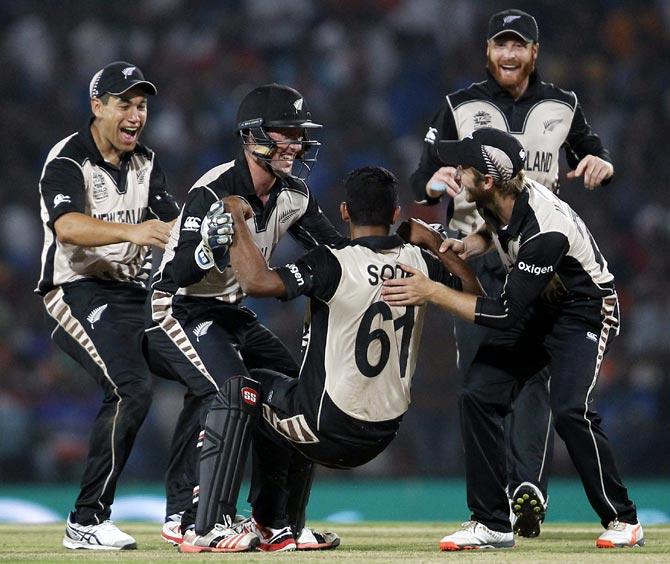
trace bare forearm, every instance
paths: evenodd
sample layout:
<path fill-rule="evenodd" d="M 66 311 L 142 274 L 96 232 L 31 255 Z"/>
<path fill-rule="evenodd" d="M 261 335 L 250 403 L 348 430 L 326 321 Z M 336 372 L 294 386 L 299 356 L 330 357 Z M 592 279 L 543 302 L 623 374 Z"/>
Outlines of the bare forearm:
<path fill-rule="evenodd" d="M 233 211 L 233 216 L 235 231 L 230 249 L 230 260 L 236 278 L 245 294 L 258 297 L 277 296 L 284 296 L 284 285 L 279 277 L 268 265 L 264 257 L 254 242 L 249 229 L 245 222 L 243 214 Z"/>
<path fill-rule="evenodd" d="M 435 282 L 434 283 L 435 288 L 429 297 L 428 301 L 463 319 L 470 322 L 474 322 L 476 305 L 478 296 L 471 293 L 461 292 Z"/>
<path fill-rule="evenodd" d="M 72 212 L 61 216 L 56 221 L 54 226 L 59 242 L 85 247 L 96 247 L 129 241 L 130 231 L 133 225 L 105 221 L 80 213 Z"/>

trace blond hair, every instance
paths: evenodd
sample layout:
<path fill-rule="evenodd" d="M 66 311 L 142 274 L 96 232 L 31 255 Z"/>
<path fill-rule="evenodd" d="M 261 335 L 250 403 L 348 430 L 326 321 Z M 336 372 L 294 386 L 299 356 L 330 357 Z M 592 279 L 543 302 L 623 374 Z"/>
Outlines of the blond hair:
<path fill-rule="evenodd" d="M 515 196 L 522 192 L 526 182 L 525 172 L 522 169 L 515 177 L 509 180 L 497 182 L 494 178 L 494 184 L 499 192 L 504 195 L 513 195 Z M 483 183 L 486 175 L 480 172 L 480 171 L 473 167 L 475 179 L 478 184 Z"/>

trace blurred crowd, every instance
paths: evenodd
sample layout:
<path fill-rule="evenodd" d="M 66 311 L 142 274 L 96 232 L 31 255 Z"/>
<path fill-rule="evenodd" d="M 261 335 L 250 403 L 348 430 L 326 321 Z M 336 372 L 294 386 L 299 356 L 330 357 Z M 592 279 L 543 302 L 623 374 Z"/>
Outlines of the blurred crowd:
<path fill-rule="evenodd" d="M 413 203 L 407 179 L 418 163 L 425 132 L 445 93 L 484 79 L 486 24 L 491 13 L 514 6 L 534 14 L 540 27 L 539 71 L 543 79 L 576 92 L 587 117 L 613 155 L 616 174 L 611 185 L 593 192 L 565 179 L 566 163 L 562 163 L 562 195 L 588 223 L 615 275 L 622 305 L 622 332 L 602 370 L 595 400 L 626 477 L 667 476 L 670 472 L 670 264 L 670 163 L 666 133 L 670 118 L 670 1 L 587 0 L 570 4 L 546 1 L 501 2 L 460 0 L 156 0 L 102 2 L 91 0 L 19 0 L 0 3 L 0 123 L 0 481 L 78 481 L 90 423 L 99 404 L 97 387 L 80 368 L 51 343 L 40 298 L 31 292 L 39 276 L 42 230 L 39 215 L 38 182 L 46 154 L 53 144 L 82 126 L 88 118 L 88 82 L 105 63 L 120 59 L 135 62 L 158 87 L 142 141 L 154 149 L 166 172 L 171 192 L 182 202 L 191 184 L 213 165 L 233 159 L 237 143 L 232 131 L 238 101 L 254 86 L 273 81 L 289 84 L 302 91 L 316 121 L 325 125 L 318 137 L 323 145 L 309 182 L 327 215 L 343 230 L 336 208 L 342 196 L 337 184 L 348 170 L 364 164 L 380 164 L 396 172 L 403 185 L 403 215 L 444 222 L 445 207 L 423 208 Z M 463 477 L 456 399 L 455 352 L 449 317 L 432 309 L 427 317 L 412 406 L 396 442 L 382 457 L 356 472 L 376 476 L 426 475 Z M 167 447 L 183 392 L 177 384 L 155 380 L 155 400 L 123 479 L 161 480 Z M 303 303 L 253 302 L 252 306 L 298 355 Z M 574 475 L 559 439 L 553 469 L 555 475 Z M 282 264 L 300 251 L 294 244 L 282 244 L 273 263 Z"/>

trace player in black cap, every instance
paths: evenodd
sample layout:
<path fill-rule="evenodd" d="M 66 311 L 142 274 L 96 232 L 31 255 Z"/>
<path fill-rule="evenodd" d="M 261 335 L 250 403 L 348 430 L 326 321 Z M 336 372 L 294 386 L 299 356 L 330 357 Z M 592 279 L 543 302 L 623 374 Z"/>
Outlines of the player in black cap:
<path fill-rule="evenodd" d="M 151 265 L 147 260 L 151 246 L 164 247 L 168 240 L 171 224 L 178 214 L 178 206 L 166 190 L 166 180 L 153 152 L 138 141 L 147 119 L 147 97 L 156 94 L 156 88 L 134 64 L 120 61 L 111 63 L 93 75 L 89 90 L 92 117 L 81 130 L 57 143 L 49 153 L 40 181 L 41 210 L 45 237 L 41 276 L 37 290 L 44 298 L 54 342 L 77 361 L 93 376 L 104 392 L 104 400 L 92 427 L 89 453 L 74 510 L 68 517 L 63 544 L 72 549 L 114 550 L 136 548 L 135 540 L 118 529 L 109 519 L 117 481 L 129 455 L 136 435 L 151 403 L 151 376 L 143 355 L 145 286 Z"/>
<path fill-rule="evenodd" d="M 606 261 L 581 218 L 547 188 L 525 177 L 523 166 L 525 151 L 517 139 L 498 130 L 483 127 L 461 141 L 440 141 L 437 151 L 443 163 L 456 167 L 455 181 L 462 187 L 466 200 L 476 205 L 486 222 L 481 228 L 463 239 L 447 239 L 439 251 L 451 250 L 476 257 L 495 247 L 507 271 L 502 292 L 483 297 L 461 292 L 433 282 L 415 268 L 404 269 L 413 276 L 385 281 L 384 299 L 391 305 L 408 306 L 432 302 L 470 323 L 490 328 L 465 376 L 464 388 L 459 396 L 466 461 L 467 502 L 472 514 L 462 529 L 441 539 L 441 550 L 514 547 L 506 485 L 503 418 L 512 408 L 515 389 L 547 365 L 551 375 L 550 404 L 557 432 L 564 441 L 582 481 L 587 497 L 606 530 L 595 543 L 600 548 L 640 546 L 645 542 L 635 509 L 618 474 L 612 450 L 591 400 L 603 358 L 619 329 L 618 298 Z M 530 511 L 542 511 L 538 503 Z M 524 500 L 513 500 L 516 506 Z"/>
<path fill-rule="evenodd" d="M 190 421 L 194 410 L 200 414 L 201 433 L 198 475 L 193 507 L 167 507 L 173 518 L 164 525 L 163 537 L 179 545 L 186 534 L 188 548 L 195 551 L 235 552 L 255 549 L 258 539 L 254 535 L 238 534 L 231 529 L 237 496 L 230 493 L 239 488 L 250 437 L 248 429 L 253 422 L 257 384 L 249 375 L 250 368 L 267 368 L 297 377 L 298 366 L 284 345 L 242 303 L 245 296 L 227 259 L 234 226 L 221 201 L 230 194 L 245 198 L 255 213 L 248 221 L 255 243 L 269 260 L 279 240 L 289 233 L 307 249 L 319 244 L 338 246 L 347 242 L 324 216 L 307 184 L 296 173 L 296 169 L 313 163 L 318 143 L 308 138 L 307 131 L 322 127 L 312 121 L 302 94 L 286 85 L 270 84 L 253 89 L 240 103 L 235 130 L 241 141 L 237 159 L 217 166 L 204 174 L 192 187 L 171 235 L 162 263 L 154 279 L 148 334 L 148 356 L 155 373 L 183 382 L 190 390 L 179 422 Z M 289 510 L 289 527 L 282 534 L 291 538 L 292 546 L 299 549 L 332 547 L 334 541 L 304 526 L 304 492 L 311 480 L 311 467 L 294 482 L 296 504 Z M 171 450 L 171 468 L 188 470 L 188 462 L 197 442 L 197 435 L 176 429 Z M 174 470 L 168 477 L 168 490 L 181 487 L 181 475 Z M 234 459 L 237 469 L 220 479 L 224 463 Z M 286 547 L 270 542 L 271 550 Z M 181 519 L 179 512 L 188 509 Z M 232 396 L 235 406 L 228 405 Z"/>
<path fill-rule="evenodd" d="M 445 195 L 449 199 L 447 221 L 452 235 L 462 238 L 475 231 L 482 222 L 473 203 L 468 202 L 455 176 L 456 169 L 441 162 L 436 151 L 438 141 L 463 139 L 479 128 L 488 127 L 510 132 L 521 141 L 526 151 L 524 166 L 526 176 L 557 192 L 560 152 L 563 147 L 570 168 L 568 179 L 583 176 L 585 188 L 592 189 L 610 182 L 614 171 L 609 153 L 587 123 L 576 95 L 541 80 L 536 69 L 540 38 L 536 19 L 531 15 L 518 9 L 508 9 L 495 14 L 489 20 L 486 46 L 487 66 L 486 80 L 447 95 L 445 102 L 428 129 L 420 164 L 410 180 L 417 200 L 432 205 Z M 548 399 L 548 375 L 546 371 L 534 377 L 521 391 L 514 414 L 507 419 L 509 455 L 509 498 L 522 499 L 523 503 L 510 506 L 515 513 L 514 532 L 527 537 L 537 536 L 547 508 L 547 483 L 553 445 L 553 434 Z M 458 349 L 458 367 L 461 378 L 468 368 L 487 330 L 455 319 L 455 332 Z M 487 293 L 498 293 L 506 275 L 498 257 L 491 254 L 474 260 L 472 264 Z"/>

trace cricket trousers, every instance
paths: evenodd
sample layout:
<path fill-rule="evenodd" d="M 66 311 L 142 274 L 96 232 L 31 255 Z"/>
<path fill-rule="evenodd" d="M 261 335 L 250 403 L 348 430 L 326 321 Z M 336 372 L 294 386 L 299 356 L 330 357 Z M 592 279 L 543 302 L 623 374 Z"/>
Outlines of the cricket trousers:
<path fill-rule="evenodd" d="M 297 535 L 304 527 L 306 510 L 312 485 L 315 464 L 332 468 L 347 469 L 363 465 L 377 456 L 390 444 L 396 433 L 391 428 L 387 434 L 348 440 L 340 435 L 335 438 L 327 434 L 328 422 L 323 422 L 323 432 L 309 424 L 300 405 L 298 389 L 301 379 L 290 378 L 273 370 L 252 370 L 251 376 L 260 383 L 262 392 L 262 415 L 257 424 L 253 438 L 252 480 L 248 500 L 252 507 L 254 518 L 263 525 L 278 528 L 290 525 Z M 300 377 L 309 378 L 309 373 Z"/>
<path fill-rule="evenodd" d="M 500 338 L 491 338 L 483 343 L 466 377 L 464 388 L 459 398 L 461 413 L 461 426 L 466 458 L 467 501 L 473 518 L 496 531 L 511 531 L 506 484 L 505 444 L 502 420 L 511 409 L 517 386 L 524 384 L 520 378 L 529 377 L 545 364 L 550 369 L 549 396 L 556 430 L 565 443 L 572 461 L 580 477 L 588 499 L 604 527 L 613 519 L 633 523 L 637 520 L 635 505 L 630 500 L 617 470 L 612 450 L 601 425 L 601 420 L 592 403 L 592 397 L 603 358 L 618 329 L 618 304 L 615 294 L 602 300 L 600 325 L 589 323 L 579 316 L 538 308 L 516 337 L 514 328 L 506 335 L 507 343 Z"/>
<path fill-rule="evenodd" d="M 83 525 L 98 524 L 109 518 L 118 478 L 129 456 L 137 434 L 151 403 L 151 375 L 143 354 L 144 326 L 143 304 L 146 298 L 146 290 L 140 286 L 115 282 L 85 280 L 62 285 L 46 294 L 44 301 L 54 342 L 85 369 L 101 387 L 104 395 L 101 407 L 92 425 L 89 448 L 79 495 L 75 503 L 74 521 Z"/>
<path fill-rule="evenodd" d="M 289 351 L 275 335 L 258 321 L 256 315 L 246 308 L 224 303 L 213 298 L 180 297 L 154 290 L 149 298 L 150 326 L 147 330 L 147 356 L 153 372 L 161 377 L 178 381 L 187 387 L 183 407 L 176 424 L 170 448 L 168 468 L 166 474 L 166 516 L 192 509 L 193 490 L 198 480 L 198 435 L 203 428 L 211 400 L 223 383 L 233 376 L 248 375 L 248 370 L 261 367 L 272 368 L 297 377 L 298 367 Z"/>
<path fill-rule="evenodd" d="M 548 473 L 553 453 L 554 441 L 554 432 L 552 424 L 552 414 L 549 402 L 549 372 L 545 367 L 525 380 L 524 387 L 518 387 L 514 397 L 514 409 L 506 418 L 504 422 L 507 452 L 507 485 L 510 496 L 521 482 L 530 482 L 537 486 L 547 500 Z M 481 344 L 494 331 L 490 329 L 458 318 L 454 318 L 454 331 L 457 344 L 457 364 L 461 381 L 464 380 Z M 489 296 L 500 295 L 506 276 L 506 272 L 497 253 L 492 252 L 469 262 Z"/>

